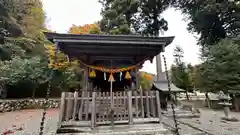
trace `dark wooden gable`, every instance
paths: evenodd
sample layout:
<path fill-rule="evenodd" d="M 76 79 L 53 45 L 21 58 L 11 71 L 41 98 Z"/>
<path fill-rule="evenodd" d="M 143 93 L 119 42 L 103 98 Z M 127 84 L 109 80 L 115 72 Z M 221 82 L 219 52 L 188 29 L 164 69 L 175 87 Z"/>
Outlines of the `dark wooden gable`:
<path fill-rule="evenodd" d="M 91 65 L 98 65 L 110 67 L 119 67 L 133 65 L 148 59 L 148 60 L 152 60 L 154 56 L 158 54 L 163 51 L 164 47 L 171 43 L 174 37 L 146 37 L 126 35 L 79 35 L 67 34 L 49 33 L 45 33 L 45 35 L 49 41 L 53 42 L 53 43 L 57 44 L 59 49 L 66 54 L 71 58 L 75 58 L 79 59 L 85 63 Z"/>

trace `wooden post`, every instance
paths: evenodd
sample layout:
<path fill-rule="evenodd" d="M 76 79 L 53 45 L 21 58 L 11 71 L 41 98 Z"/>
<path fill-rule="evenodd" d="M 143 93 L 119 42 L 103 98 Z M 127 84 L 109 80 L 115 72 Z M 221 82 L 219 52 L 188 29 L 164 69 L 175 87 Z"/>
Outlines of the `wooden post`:
<path fill-rule="evenodd" d="M 85 103 L 84 96 L 85 94 L 83 90 L 81 93 L 80 106 L 78 114 L 78 119 L 81 120 L 82 120 L 83 111 L 84 101 Z"/>
<path fill-rule="evenodd" d="M 86 67 L 84 72 L 85 82 L 85 86 L 84 87 L 87 92 L 88 88 L 88 75 L 89 77 L 88 73 L 89 75 L 88 71 L 89 72 L 87 67 Z"/>
<path fill-rule="evenodd" d="M 96 126 L 96 93 L 94 90 L 92 93 L 92 107 L 91 112 L 92 110 L 91 115 L 91 126 L 93 130 Z"/>
<path fill-rule="evenodd" d="M 163 77 L 161 75 L 162 71 L 162 67 L 161 54 L 159 54 L 156 56 L 156 60 L 157 72 L 157 81 L 158 81 L 162 79 L 161 77 Z"/>
<path fill-rule="evenodd" d="M 162 121 L 161 107 L 160 104 L 160 97 L 158 89 L 156 92 L 156 96 L 157 108 L 158 115 L 159 119 L 159 123 L 163 122 Z"/>
<path fill-rule="evenodd" d="M 140 80 L 139 75 L 139 69 L 137 68 L 135 69 L 136 75 L 136 90 L 138 91 L 140 87 L 140 81 L 139 78 Z"/>
<path fill-rule="evenodd" d="M 146 112 L 148 119 L 150 116 L 150 112 L 149 99 L 149 91 L 145 91 L 146 101 Z"/>
<path fill-rule="evenodd" d="M 61 126 L 61 124 L 65 118 L 64 119 L 65 109 L 65 103 L 66 93 L 64 92 L 62 92 L 61 97 L 60 106 L 60 110 L 58 124 L 58 128 L 62 127 Z"/>
<path fill-rule="evenodd" d="M 113 80 L 110 80 L 110 89 L 111 103 L 111 108 L 110 112 L 111 120 L 111 126 L 114 126 L 114 102 L 113 95 L 114 97 L 113 92 Z"/>
<path fill-rule="evenodd" d="M 74 105 L 72 117 L 74 121 L 76 119 L 76 115 L 78 104 L 78 98 L 77 100 L 78 96 L 78 92 L 76 90 L 74 93 Z"/>
<path fill-rule="evenodd" d="M 133 117 L 132 104 L 132 92 L 133 91 L 129 90 L 127 92 L 128 97 L 127 95 L 128 99 L 128 115 L 129 121 L 129 125 L 132 125 L 133 123 Z"/>
<path fill-rule="evenodd" d="M 73 107 L 73 99 L 71 99 L 73 97 L 73 93 L 68 92 L 67 94 L 69 95 L 67 96 L 69 99 L 67 99 L 67 104 L 66 115 L 65 120 L 67 121 L 71 118 L 73 111 L 72 113 L 73 109 L 72 111 Z"/>
<path fill-rule="evenodd" d="M 144 107 L 143 96 L 143 91 L 144 90 L 140 89 L 140 95 L 141 109 L 141 117 L 144 118 L 144 109 L 145 111 Z"/>

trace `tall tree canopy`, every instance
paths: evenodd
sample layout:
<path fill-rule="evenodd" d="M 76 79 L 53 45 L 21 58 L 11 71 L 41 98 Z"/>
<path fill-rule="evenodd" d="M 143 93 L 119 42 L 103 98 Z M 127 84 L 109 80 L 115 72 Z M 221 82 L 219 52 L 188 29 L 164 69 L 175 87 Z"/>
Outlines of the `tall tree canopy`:
<path fill-rule="evenodd" d="M 177 46 L 174 50 L 174 55 L 173 53 L 174 59 L 174 63 L 171 68 L 171 79 L 174 84 L 179 88 L 183 89 L 187 91 L 191 91 L 192 89 L 192 81 L 190 77 L 190 75 L 192 68 L 191 66 L 187 65 L 186 64 L 183 60 L 183 57 L 184 53 L 181 47 L 179 46 Z"/>
<path fill-rule="evenodd" d="M 192 32 L 196 32 L 200 34 L 199 43 L 200 45 L 205 46 L 212 45 L 229 36 L 236 36 L 240 34 L 240 25 L 239 21 L 240 17 L 239 15 L 240 9 L 239 2 L 235 1 L 225 0 L 193 0 L 189 1 L 182 0 L 178 1 L 175 1 L 174 6 L 178 8 L 189 17 L 190 22 L 188 25 L 188 30 Z"/>
<path fill-rule="evenodd" d="M 167 25 L 167 21 L 162 18 L 160 14 L 167 8 L 170 4 L 168 0 L 140 0 L 142 1 L 136 0 L 100 0 L 103 6 L 101 14 L 102 14 L 103 18 L 100 22 L 100 26 L 103 32 L 110 34 L 140 34 L 145 35 L 158 36 L 159 31 L 165 31 L 168 29 Z"/>
<path fill-rule="evenodd" d="M 131 34 L 132 32 L 131 27 L 135 20 L 134 19 L 134 18 L 138 12 L 139 4 L 139 0 L 100 0 L 100 2 L 102 5 L 103 6 L 101 14 L 103 18 L 100 22 L 100 25 L 103 32 L 110 34 Z"/>
<path fill-rule="evenodd" d="M 239 90 L 240 88 L 240 68 L 239 70 L 240 64 L 239 60 L 240 58 L 240 44 L 239 40 L 237 41 L 229 39 L 224 39 L 226 40 L 223 40 L 217 44 L 211 47 L 210 47 L 208 56 L 209 56 L 205 63 L 202 64 L 203 71 L 202 75 L 204 79 L 203 80 L 202 90 L 204 90 L 208 92 L 215 92 L 222 91 L 226 92 L 229 90 Z"/>
<path fill-rule="evenodd" d="M 41 1 L 39 0 L 26 0 L 28 1 L 22 0 L 0 0 L 0 6 L 1 6 L 0 10 L 2 10 L 0 20 L 3 24 L 5 29 L 14 34 L 19 33 L 16 35 L 21 35 L 21 33 L 28 34 L 26 35 L 34 36 L 38 34 L 41 30 L 45 28 L 45 16 Z"/>

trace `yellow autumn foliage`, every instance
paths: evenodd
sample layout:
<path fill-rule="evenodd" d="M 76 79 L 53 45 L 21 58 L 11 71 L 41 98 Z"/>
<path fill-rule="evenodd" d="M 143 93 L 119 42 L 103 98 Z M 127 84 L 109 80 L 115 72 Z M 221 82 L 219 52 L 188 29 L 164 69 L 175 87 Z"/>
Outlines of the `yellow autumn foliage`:
<path fill-rule="evenodd" d="M 148 73 L 142 72 L 142 76 L 146 79 L 150 81 L 154 80 L 153 79 L 152 75 Z"/>
<path fill-rule="evenodd" d="M 64 54 L 57 50 L 56 46 L 52 45 L 45 45 L 46 48 L 49 56 L 49 62 L 48 67 L 54 69 L 59 70 L 63 70 L 67 68 L 73 64 L 76 65 L 78 65 L 78 61 L 69 62 L 69 61 L 68 57 Z"/>
<path fill-rule="evenodd" d="M 101 32 L 101 30 L 98 24 L 87 24 L 82 26 L 72 25 L 70 29 L 69 28 L 69 33 L 74 34 L 100 34 Z"/>

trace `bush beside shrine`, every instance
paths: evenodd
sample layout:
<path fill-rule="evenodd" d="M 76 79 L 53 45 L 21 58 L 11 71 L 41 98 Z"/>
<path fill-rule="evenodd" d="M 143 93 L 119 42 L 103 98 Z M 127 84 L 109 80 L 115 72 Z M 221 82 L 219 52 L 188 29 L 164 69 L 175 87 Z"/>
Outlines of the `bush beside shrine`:
<path fill-rule="evenodd" d="M 0 113 L 14 111 L 14 110 L 31 109 L 43 109 L 44 107 L 51 108 L 58 108 L 60 104 L 60 99 L 49 99 L 46 103 L 45 99 L 34 99 L 36 100 L 30 99 L 23 99 L 19 100 L 0 100 Z"/>

